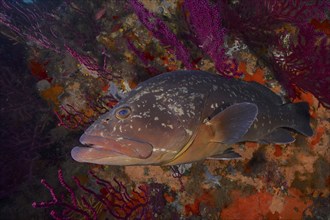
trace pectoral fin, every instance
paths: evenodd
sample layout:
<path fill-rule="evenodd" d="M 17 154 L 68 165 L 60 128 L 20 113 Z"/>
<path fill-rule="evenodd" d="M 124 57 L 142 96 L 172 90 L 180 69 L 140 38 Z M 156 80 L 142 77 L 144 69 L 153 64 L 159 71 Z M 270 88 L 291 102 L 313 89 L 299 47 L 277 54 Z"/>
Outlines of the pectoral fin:
<path fill-rule="evenodd" d="M 232 144 L 237 142 L 248 130 L 256 118 L 258 111 L 258 107 L 252 103 L 245 102 L 243 103 L 238 103 L 230 106 L 224 110 L 217 114 L 207 122 L 212 128 L 214 132 L 214 136 L 210 142 L 219 142 L 227 144 Z"/>

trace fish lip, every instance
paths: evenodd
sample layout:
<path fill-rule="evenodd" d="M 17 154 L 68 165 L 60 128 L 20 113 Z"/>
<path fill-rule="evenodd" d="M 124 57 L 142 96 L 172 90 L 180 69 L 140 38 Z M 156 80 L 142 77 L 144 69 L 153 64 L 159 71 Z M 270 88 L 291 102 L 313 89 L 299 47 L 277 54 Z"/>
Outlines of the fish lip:
<path fill-rule="evenodd" d="M 103 163 L 99 161 L 102 161 L 104 159 L 114 158 L 122 156 L 125 156 L 117 153 L 113 151 L 104 150 L 91 147 L 87 147 L 75 146 L 71 151 L 71 156 L 75 161 L 80 162 L 85 162 L 99 164 L 100 164 L 104 165 L 108 163 Z"/>
<path fill-rule="evenodd" d="M 151 156 L 153 151 L 153 147 L 150 143 L 142 141 L 124 137 L 103 137 L 91 135 L 84 133 L 79 140 L 86 148 L 93 148 L 98 149 L 103 151 L 107 151 L 107 153 L 111 153 L 111 152 L 115 155 L 121 155 L 136 158 L 142 159 L 146 159 Z"/>

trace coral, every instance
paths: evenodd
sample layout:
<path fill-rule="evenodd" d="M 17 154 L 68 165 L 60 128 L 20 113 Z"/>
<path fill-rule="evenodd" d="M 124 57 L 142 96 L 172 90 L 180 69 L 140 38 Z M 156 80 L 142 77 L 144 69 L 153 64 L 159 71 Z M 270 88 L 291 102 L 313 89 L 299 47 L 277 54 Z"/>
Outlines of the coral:
<path fill-rule="evenodd" d="M 182 191 L 183 192 L 185 188 L 184 189 L 184 185 L 182 181 L 182 176 L 184 175 L 185 171 L 191 167 L 191 164 L 182 164 L 178 165 L 170 166 L 173 173 L 172 172 L 172 177 L 177 178 L 179 182 L 181 187 L 180 191 Z M 188 168 L 185 167 L 187 166 Z"/>
<path fill-rule="evenodd" d="M 280 217 L 284 219 L 288 218 L 297 219 L 301 219 L 303 215 L 303 213 L 312 203 L 312 201 L 303 198 L 303 194 L 298 190 L 294 188 L 290 188 L 292 189 L 289 189 L 288 195 L 289 196 L 285 197 L 285 200 L 283 204 L 283 208 L 279 211 Z"/>
<path fill-rule="evenodd" d="M 222 19 L 221 21 L 220 13 L 219 4 L 212 3 L 207 0 L 200 1 L 190 0 L 186 0 L 183 5 L 187 19 L 193 32 L 198 41 L 199 47 L 203 49 L 214 61 L 216 66 L 219 71 L 224 68 L 222 67 L 224 56 L 224 51 L 223 47 L 224 39 L 225 32 L 221 25 Z"/>
<path fill-rule="evenodd" d="M 148 65 L 150 60 L 151 61 L 155 58 L 153 57 L 148 53 L 144 52 L 143 52 L 139 50 L 138 49 L 133 43 L 131 40 L 127 39 L 127 44 L 129 49 L 135 53 L 138 58 L 142 61 L 144 65 Z"/>
<path fill-rule="evenodd" d="M 330 36 L 330 23 L 328 19 L 326 19 L 321 22 L 316 19 L 312 19 L 310 23 L 315 29 L 323 32 L 329 36 Z"/>
<path fill-rule="evenodd" d="M 82 185 L 80 181 L 77 177 L 73 177 L 77 187 L 82 191 L 78 196 L 74 189 L 67 184 L 64 179 L 61 168 L 58 171 L 58 179 L 62 187 L 66 189 L 67 195 L 62 194 L 60 197 L 55 193 L 55 189 L 43 178 L 41 182 L 48 190 L 52 198 L 52 201 L 38 202 L 33 202 L 32 205 L 35 208 L 49 208 L 62 207 L 62 214 L 59 214 L 55 209 L 50 211 L 50 215 L 55 219 L 81 218 L 83 217 L 87 219 L 98 219 L 99 214 L 100 216 L 105 210 L 108 216 L 112 216 L 118 219 L 148 219 L 150 214 L 148 206 L 149 200 L 147 185 L 142 185 L 138 187 L 139 191 L 137 191 L 134 188 L 130 194 L 126 187 L 118 180 L 114 179 L 116 186 L 115 186 L 110 182 L 102 179 L 92 172 L 90 172 L 91 177 L 95 182 L 99 192 L 95 192 L 95 191 Z"/>
<path fill-rule="evenodd" d="M 324 106 L 329 107 L 330 99 L 330 81 L 328 77 L 330 69 L 330 47 L 326 33 L 322 31 L 317 31 L 321 28 L 314 28 L 310 23 L 311 18 L 318 20 L 324 20 L 326 17 L 325 13 L 330 5 L 328 1 L 315 1 L 313 4 L 306 0 L 296 1 L 282 1 L 269 0 L 261 2 L 257 1 L 241 1 L 234 3 L 226 3 L 227 1 L 221 0 L 222 4 L 221 10 L 224 24 L 230 34 L 241 38 L 249 47 L 267 66 L 271 68 L 276 78 L 284 87 L 287 91 L 289 97 L 294 98 L 300 95 L 301 90 L 310 92 L 314 94 Z"/>
<path fill-rule="evenodd" d="M 216 68 L 220 74 L 230 76 L 235 76 L 240 75 L 237 71 L 237 66 L 235 62 L 231 61 L 227 58 L 225 54 L 224 43 L 224 39 L 226 32 L 222 25 L 222 20 L 220 10 L 221 5 L 219 3 L 221 2 L 213 3 L 208 0 L 204 0 L 200 1 L 196 0 L 185 0 L 183 5 L 188 23 L 190 24 L 190 28 L 195 36 L 193 37 L 197 39 L 198 48 L 199 46 L 205 53 L 209 55 L 214 62 Z"/>
<path fill-rule="evenodd" d="M 151 75 L 155 75 L 159 74 L 160 71 L 158 70 L 154 67 L 150 65 L 150 62 L 154 60 L 154 56 L 153 56 L 147 51 L 140 51 L 128 37 L 127 42 L 127 44 L 129 49 L 134 52 L 134 53 L 142 62 L 146 67 L 146 69 Z"/>
<path fill-rule="evenodd" d="M 191 36 L 185 37 L 185 44 L 193 43 L 203 50 L 214 62 L 216 68 L 220 74 L 227 76 L 239 76 L 242 74 L 238 72 L 238 67 L 234 59 L 229 59 L 225 53 L 224 43 L 225 31 L 221 24 L 222 20 L 220 16 L 220 4 L 213 4 L 207 0 L 199 1 L 194 1 L 190 0 L 184 2 L 183 6 L 184 10 L 185 18 L 191 30 Z M 196 62 L 191 60 L 191 56 L 190 53 L 184 45 L 172 31 L 168 28 L 164 22 L 153 13 L 149 12 L 142 4 L 135 0 L 130 1 L 130 2 L 133 9 L 141 22 L 148 30 L 152 32 L 153 36 L 160 41 L 162 45 L 175 54 L 177 59 L 181 61 L 187 69 L 195 68 Z M 147 67 L 149 65 L 149 61 L 146 56 L 145 52 L 139 51 L 135 45 L 128 39 L 128 46 Z M 167 71 L 172 71 L 176 69 L 170 66 L 169 66 Z M 165 66 L 168 64 L 164 61 Z M 154 69 L 152 72 L 156 72 Z"/>
<path fill-rule="evenodd" d="M 54 21 L 54 17 L 50 14 L 43 12 L 41 8 L 35 6 L 32 8 L 24 7 L 17 2 L 12 2 L 1 0 L 0 4 L 1 8 L 0 15 L 0 23 L 8 28 L 17 35 L 21 39 L 17 39 L 17 37 L 12 37 L 16 41 L 27 41 L 34 44 L 38 46 L 55 52 L 60 53 L 61 49 L 60 45 L 50 25 L 46 25 L 40 21 Z"/>
<path fill-rule="evenodd" d="M 298 24 L 308 23 L 310 18 L 314 18 L 323 20 L 325 17 L 324 9 L 330 5 L 325 1 L 315 1 L 314 3 L 310 4 L 308 0 L 295 1 L 277 0 L 267 0 L 261 2 L 257 0 L 248 1 L 246 0 L 230 3 L 225 0 L 220 0 L 222 3 L 221 11 L 225 27 L 231 32 L 243 39 L 246 44 L 254 51 L 261 49 L 268 44 L 272 44 L 277 41 L 276 29 L 287 23 Z"/>
<path fill-rule="evenodd" d="M 316 131 L 312 138 L 310 140 L 310 144 L 311 148 L 314 148 L 315 146 L 316 145 L 321 141 L 322 137 L 324 134 L 326 130 L 325 127 L 320 126 L 316 128 Z"/>
<path fill-rule="evenodd" d="M 86 128 L 88 126 L 93 122 L 93 117 L 90 116 L 81 111 L 77 110 L 76 108 L 69 104 L 65 107 L 66 106 L 60 106 L 60 111 L 64 113 L 60 115 L 59 111 L 54 110 L 54 112 L 59 121 L 58 126 L 62 126 L 68 129 Z"/>
<path fill-rule="evenodd" d="M 221 219 L 262 219 L 262 217 L 266 217 L 266 216 L 269 211 L 269 206 L 271 205 L 272 195 L 268 193 L 264 192 L 257 193 L 247 197 L 242 197 L 242 195 L 239 195 L 239 192 L 232 192 L 232 196 L 233 202 L 226 208 L 221 211 Z"/>
<path fill-rule="evenodd" d="M 215 205 L 215 203 L 213 195 L 209 192 L 205 191 L 203 194 L 195 198 L 194 203 L 190 204 L 186 204 L 185 207 L 185 212 L 186 216 L 193 215 L 200 215 L 200 209 L 201 203 L 204 203 L 208 205 L 209 206 L 214 207 Z"/>
<path fill-rule="evenodd" d="M 56 14 L 57 12 L 51 8 L 52 4 L 33 4 L 28 7 L 16 2 L 8 2 L 1 0 L 0 23 L 5 26 L 18 37 L 13 37 L 13 40 L 35 45 L 39 47 L 52 51 L 58 54 L 62 54 L 67 51 L 84 67 L 88 69 L 90 73 L 106 78 L 110 78 L 110 73 L 106 68 L 106 62 L 102 68 L 98 64 L 92 57 L 79 53 L 71 47 L 83 47 L 80 45 L 85 45 L 86 41 L 94 42 L 99 31 L 94 19 L 91 19 L 87 12 L 79 9 L 73 4 L 63 4 L 68 10 L 73 10 L 73 17 L 77 15 L 76 13 L 80 14 L 80 19 L 84 20 L 86 27 L 82 29 L 78 26 L 72 24 L 76 18 L 73 18 L 72 23 L 61 22 Z M 31 68 L 40 68 L 40 66 L 36 66 L 35 63 L 31 63 Z M 6 30 L 2 31 L 5 35 L 9 35 Z"/>
<path fill-rule="evenodd" d="M 253 194 L 249 196 L 243 196 L 238 192 L 233 192 L 232 195 L 233 202 L 226 208 L 221 211 L 221 219 L 263 219 L 267 218 L 268 219 L 272 217 L 278 219 L 301 219 L 306 208 L 311 205 L 311 201 L 305 201 L 301 197 L 301 192 L 293 188 L 289 189 L 289 195 L 284 197 L 279 198 L 275 196 L 273 197 L 270 193 L 264 192 L 260 192 Z"/>
<path fill-rule="evenodd" d="M 239 71 L 243 73 L 244 73 L 244 80 L 247 81 L 253 81 L 257 82 L 261 84 L 265 84 L 265 80 L 264 71 L 262 69 L 258 68 L 251 76 L 247 71 L 246 63 L 242 62 L 241 62 L 238 67 Z"/>
<path fill-rule="evenodd" d="M 129 0 L 132 8 L 136 14 L 143 25 L 160 41 L 163 46 L 168 47 L 170 51 L 173 51 L 177 58 L 183 63 L 186 68 L 191 69 L 193 68 L 193 66 L 190 59 L 190 55 L 187 49 L 183 44 L 161 19 L 160 19 L 153 13 L 149 11 L 137 0 Z"/>
<path fill-rule="evenodd" d="M 68 129 L 79 129 L 86 128 L 93 122 L 102 114 L 106 112 L 114 106 L 118 101 L 114 99 L 114 97 L 110 95 L 104 95 L 94 100 L 90 97 L 86 96 L 87 105 L 88 107 L 83 110 L 78 110 L 73 106 L 69 104 L 59 106 L 59 110 L 54 110 L 54 113 L 59 121 L 57 125 L 62 126 Z"/>
<path fill-rule="evenodd" d="M 32 74 L 37 80 L 41 80 L 46 79 L 46 80 L 51 81 L 51 78 L 48 76 L 46 68 L 47 62 L 45 63 L 41 63 L 38 61 L 33 59 L 29 61 L 29 65 L 28 65 L 30 70 Z"/>
<path fill-rule="evenodd" d="M 150 206 L 152 213 L 161 215 L 164 210 L 166 205 L 167 205 L 167 201 L 165 198 L 164 194 L 168 192 L 168 186 L 164 184 L 151 182 L 153 183 L 149 183 L 147 188 L 149 197 L 149 203 L 153 205 L 151 206 Z"/>
<path fill-rule="evenodd" d="M 54 84 L 53 86 L 48 89 L 46 89 L 40 92 L 41 97 L 42 97 L 46 100 L 50 102 L 56 106 L 58 106 L 60 103 L 58 97 L 62 94 L 64 90 L 62 86 Z"/>
<path fill-rule="evenodd" d="M 107 79 L 111 79 L 112 77 L 109 71 L 108 70 L 107 71 L 105 66 L 101 67 L 98 64 L 92 57 L 85 55 L 83 55 L 79 53 L 72 48 L 66 45 L 65 46 L 66 50 L 76 59 L 77 59 L 80 64 L 81 65 L 85 68 L 87 69 L 89 74 L 93 75 Z M 106 62 L 103 64 L 106 65 Z"/>
<path fill-rule="evenodd" d="M 330 44 L 327 36 L 315 31 L 311 25 L 302 25 L 299 29 L 297 44 L 291 43 L 288 49 L 280 47 L 278 55 L 273 55 L 271 58 L 272 63 L 271 64 L 277 78 L 280 82 L 287 90 L 290 97 L 294 98 L 300 95 L 301 91 L 312 93 L 325 107 L 330 108 L 330 78 L 328 77 L 330 73 Z"/>

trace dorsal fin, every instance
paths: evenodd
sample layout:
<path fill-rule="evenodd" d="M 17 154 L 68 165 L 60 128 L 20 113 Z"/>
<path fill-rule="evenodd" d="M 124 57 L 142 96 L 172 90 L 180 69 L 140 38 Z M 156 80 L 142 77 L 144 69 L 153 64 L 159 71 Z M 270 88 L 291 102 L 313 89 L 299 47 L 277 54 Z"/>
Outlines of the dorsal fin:
<path fill-rule="evenodd" d="M 262 94 L 268 98 L 272 103 L 279 105 L 281 105 L 283 102 L 280 96 L 275 93 L 267 87 L 260 84 L 256 82 L 249 82 L 249 84 L 252 84 L 254 89 L 258 91 L 255 92 L 258 93 Z"/>

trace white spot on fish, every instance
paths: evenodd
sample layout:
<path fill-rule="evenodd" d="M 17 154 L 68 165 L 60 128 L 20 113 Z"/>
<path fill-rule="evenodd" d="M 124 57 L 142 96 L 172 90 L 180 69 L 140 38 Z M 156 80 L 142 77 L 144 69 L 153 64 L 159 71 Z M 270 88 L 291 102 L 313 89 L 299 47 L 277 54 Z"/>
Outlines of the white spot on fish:
<path fill-rule="evenodd" d="M 155 97 L 156 101 L 164 98 L 164 94 L 160 94 L 162 95 L 155 95 Z"/>
<path fill-rule="evenodd" d="M 157 117 L 154 118 L 155 122 L 156 121 L 160 119 Z"/>
<path fill-rule="evenodd" d="M 185 130 L 188 135 L 192 135 L 192 131 L 188 129 L 185 129 Z"/>
<path fill-rule="evenodd" d="M 138 128 L 138 131 L 141 131 L 141 128 Z"/>
<path fill-rule="evenodd" d="M 189 107 L 191 110 L 195 110 L 195 107 L 193 103 L 189 103 Z"/>
<path fill-rule="evenodd" d="M 162 148 L 153 148 L 153 152 L 157 152 L 158 151 L 170 153 L 175 154 L 179 152 L 177 151 L 175 151 Z"/>
<path fill-rule="evenodd" d="M 130 125 L 130 128 L 133 129 L 133 127 L 134 126 Z"/>
<path fill-rule="evenodd" d="M 149 112 L 150 114 L 150 110 L 148 110 L 144 112 L 143 115 L 145 117 L 150 117 Z"/>
<path fill-rule="evenodd" d="M 160 111 L 166 110 L 166 108 L 161 105 L 157 105 L 157 106 Z"/>
<path fill-rule="evenodd" d="M 151 90 L 152 93 L 162 92 L 163 90 L 164 89 L 161 88 L 157 89 Z"/>
<path fill-rule="evenodd" d="M 184 115 L 184 112 L 182 108 L 174 105 L 172 104 L 171 104 L 168 106 L 170 110 L 174 111 L 176 113 L 180 116 Z"/>
<path fill-rule="evenodd" d="M 140 115 L 134 115 L 132 116 L 130 117 L 132 118 L 144 118 Z"/>
<path fill-rule="evenodd" d="M 166 125 L 169 127 L 172 129 L 173 129 L 173 125 Z"/>
<path fill-rule="evenodd" d="M 137 94 L 134 98 L 134 100 L 139 100 L 140 98 L 141 97 L 145 95 L 151 93 L 147 90 L 146 90 L 144 91 L 143 91 Z"/>

